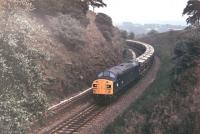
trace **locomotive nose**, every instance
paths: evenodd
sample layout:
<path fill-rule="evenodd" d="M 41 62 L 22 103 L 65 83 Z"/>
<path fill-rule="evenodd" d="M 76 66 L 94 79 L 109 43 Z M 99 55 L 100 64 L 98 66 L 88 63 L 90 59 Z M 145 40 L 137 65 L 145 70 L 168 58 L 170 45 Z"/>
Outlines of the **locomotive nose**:
<path fill-rule="evenodd" d="M 113 81 L 104 79 L 97 79 L 99 80 L 95 80 L 92 85 L 93 93 L 93 94 L 104 95 L 113 95 Z"/>

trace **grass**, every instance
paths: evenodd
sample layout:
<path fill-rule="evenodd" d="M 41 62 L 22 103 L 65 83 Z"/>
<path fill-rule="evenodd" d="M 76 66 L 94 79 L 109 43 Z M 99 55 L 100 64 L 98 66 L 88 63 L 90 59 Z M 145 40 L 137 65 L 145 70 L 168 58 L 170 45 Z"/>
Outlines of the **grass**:
<path fill-rule="evenodd" d="M 169 58 L 167 59 L 161 59 L 161 67 L 159 71 L 156 79 L 154 83 L 146 90 L 145 91 L 141 97 L 136 101 L 119 117 L 115 120 L 113 124 L 109 125 L 105 130 L 104 134 L 110 134 L 114 132 L 112 131 L 117 129 L 116 128 L 120 127 L 121 129 L 116 132 L 119 133 L 123 133 L 125 126 L 126 124 L 124 120 L 126 115 L 129 111 L 136 112 L 144 113 L 148 112 L 146 108 L 150 106 L 152 102 L 158 101 L 158 99 L 160 96 L 168 94 L 169 90 L 170 89 L 166 87 L 169 87 L 170 83 L 170 78 L 169 73 L 172 67 L 172 65 L 169 59 Z"/>
<path fill-rule="evenodd" d="M 119 117 L 109 126 L 105 129 L 104 133 L 113 133 L 117 134 L 124 133 L 143 133 L 147 134 L 152 133 L 159 133 L 182 134 L 195 133 L 197 130 L 196 125 L 199 124 L 199 120 L 197 120 L 199 112 L 196 103 L 199 97 L 193 97 L 198 93 L 194 92 L 197 80 L 196 73 L 197 64 L 195 59 L 199 60 L 199 35 L 195 34 L 197 32 L 191 31 L 182 31 L 180 32 L 170 32 L 156 35 L 149 37 L 144 38 L 143 41 L 148 43 L 153 44 L 157 54 L 160 58 L 161 62 L 161 67 L 158 74 L 156 79 L 152 85 L 148 87 L 141 97 L 135 102 Z"/>
<path fill-rule="evenodd" d="M 167 94 L 168 92 L 169 87 L 170 83 L 170 78 L 169 74 L 172 68 L 172 64 L 171 64 L 169 59 L 165 59 L 161 64 L 161 66 L 159 71 L 157 75 L 157 77 L 154 83 L 147 88 L 143 94 L 136 102 L 131 105 L 131 108 L 135 111 L 140 111 L 140 112 L 144 110 L 144 106 L 148 104 L 149 104 L 150 101 L 156 101 L 159 96 Z"/>
<path fill-rule="evenodd" d="M 161 66 L 156 79 L 151 85 L 151 86 L 147 88 L 141 97 L 137 100 L 120 116 L 111 124 L 105 129 L 104 133 L 106 134 L 117 133 L 121 134 L 126 132 L 126 128 L 128 127 L 127 120 L 131 118 L 131 113 L 140 113 L 147 114 L 152 111 L 150 110 L 153 108 L 152 105 L 159 100 L 162 96 L 166 96 L 169 92 L 170 86 L 170 74 L 173 67 L 173 64 L 171 59 L 173 58 L 172 51 L 175 45 L 176 40 L 172 44 L 165 43 L 165 36 L 161 35 L 162 36 L 158 37 L 152 41 L 151 40 L 150 44 L 154 44 L 154 47 L 159 57 L 161 62 Z M 147 133 L 149 132 L 148 127 L 149 124 L 141 124 L 146 126 L 137 126 L 140 127 L 145 128 L 145 130 L 143 130 L 143 133 Z M 149 43 L 150 42 L 146 41 L 147 42 Z"/>

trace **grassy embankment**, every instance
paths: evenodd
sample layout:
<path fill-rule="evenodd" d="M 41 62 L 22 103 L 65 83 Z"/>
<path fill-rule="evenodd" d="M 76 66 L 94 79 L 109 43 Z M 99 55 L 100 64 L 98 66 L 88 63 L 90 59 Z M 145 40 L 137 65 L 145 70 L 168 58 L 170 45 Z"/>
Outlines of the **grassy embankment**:
<path fill-rule="evenodd" d="M 141 40 L 151 44 L 154 46 L 156 53 L 160 59 L 161 63 L 161 66 L 156 79 L 154 83 L 147 89 L 139 99 L 135 102 L 119 117 L 110 125 L 105 129 L 104 133 L 108 134 L 113 133 L 149 133 L 156 132 L 156 130 L 152 130 L 153 121 L 149 121 L 150 119 L 154 119 L 154 117 L 153 116 L 157 117 L 158 116 L 151 113 L 158 113 L 162 116 L 165 111 L 165 108 L 160 108 L 158 105 L 159 112 L 155 112 L 157 108 L 155 106 L 157 103 L 165 103 L 164 98 L 170 94 L 171 90 L 171 75 L 174 65 L 172 62 L 173 54 L 174 49 L 178 40 L 183 40 L 184 38 L 183 36 L 184 32 L 167 32 L 169 33 L 165 33 L 152 36 L 141 39 Z M 163 105 L 161 104 L 161 107 L 169 107 L 164 104 Z M 164 126 L 160 125 L 163 127 L 167 127 L 168 126 Z M 156 118 L 155 121 L 157 121 Z"/>

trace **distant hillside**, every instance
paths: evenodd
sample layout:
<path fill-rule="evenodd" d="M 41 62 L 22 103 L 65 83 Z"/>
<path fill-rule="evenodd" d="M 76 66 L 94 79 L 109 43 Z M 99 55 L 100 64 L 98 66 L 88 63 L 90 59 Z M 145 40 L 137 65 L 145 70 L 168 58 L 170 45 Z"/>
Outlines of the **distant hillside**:
<path fill-rule="evenodd" d="M 185 28 L 185 26 L 179 25 L 163 24 L 143 24 L 145 25 L 139 24 L 135 24 L 131 22 L 123 22 L 123 23 L 118 25 L 119 28 L 125 30 L 129 32 L 133 32 L 138 35 L 139 34 L 145 34 L 152 30 L 155 30 L 161 33 L 161 32 L 165 32 L 173 30 L 181 30 Z"/>

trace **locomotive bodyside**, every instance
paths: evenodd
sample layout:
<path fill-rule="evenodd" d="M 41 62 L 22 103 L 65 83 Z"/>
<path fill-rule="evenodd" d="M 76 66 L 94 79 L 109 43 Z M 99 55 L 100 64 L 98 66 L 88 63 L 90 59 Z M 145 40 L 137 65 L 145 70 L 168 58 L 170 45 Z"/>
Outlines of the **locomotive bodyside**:
<path fill-rule="evenodd" d="M 97 80 L 94 81 L 92 85 L 93 93 L 93 95 L 96 101 L 103 101 L 102 98 L 103 98 L 105 102 L 107 98 L 112 99 L 117 95 L 128 85 L 132 82 L 136 80 L 139 76 L 139 66 L 138 62 L 134 61 L 132 61 L 128 63 L 123 63 L 117 66 L 111 68 L 99 74 Z"/>
<path fill-rule="evenodd" d="M 143 42 L 130 40 L 127 40 L 127 45 L 131 46 L 134 50 L 134 48 L 138 50 L 138 54 L 139 56 L 135 59 L 137 60 L 130 60 L 129 62 L 120 64 L 120 65 L 113 67 L 99 74 L 97 80 L 94 81 L 92 85 L 93 92 L 93 96 L 96 98 L 97 102 L 105 101 L 116 96 L 116 95 L 120 94 L 121 91 L 124 91 L 126 86 L 127 86 L 137 79 L 143 76 L 144 76 L 147 71 L 151 66 L 153 64 L 154 58 L 154 48 L 150 45 Z M 98 85 L 97 87 L 98 83 L 100 83 L 99 86 Z M 107 85 L 109 84 L 110 86 Z"/>

